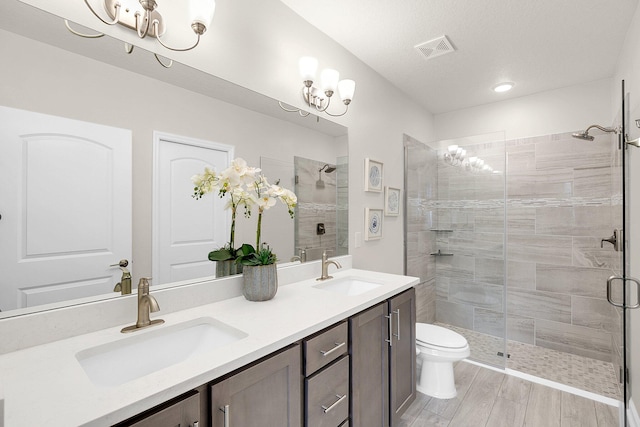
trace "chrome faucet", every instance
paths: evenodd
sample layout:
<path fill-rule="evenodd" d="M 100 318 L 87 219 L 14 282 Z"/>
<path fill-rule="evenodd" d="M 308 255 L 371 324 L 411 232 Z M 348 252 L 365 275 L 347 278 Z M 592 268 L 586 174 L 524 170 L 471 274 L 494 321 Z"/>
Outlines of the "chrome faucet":
<path fill-rule="evenodd" d="M 160 319 L 150 320 L 150 313 L 159 311 L 160 309 L 156 299 L 149 293 L 149 285 L 148 278 L 141 278 L 138 287 L 138 312 L 136 324 L 126 327 L 121 330 L 122 333 L 127 333 L 151 326 L 164 323 L 164 320 Z"/>
<path fill-rule="evenodd" d="M 333 278 L 333 276 L 328 275 L 328 268 L 330 264 L 331 264 L 335 265 L 338 269 L 342 267 L 340 263 L 334 260 L 329 260 L 327 257 L 327 251 L 325 250 L 322 255 L 322 270 L 321 277 L 316 279 L 317 281 L 325 280 Z"/>

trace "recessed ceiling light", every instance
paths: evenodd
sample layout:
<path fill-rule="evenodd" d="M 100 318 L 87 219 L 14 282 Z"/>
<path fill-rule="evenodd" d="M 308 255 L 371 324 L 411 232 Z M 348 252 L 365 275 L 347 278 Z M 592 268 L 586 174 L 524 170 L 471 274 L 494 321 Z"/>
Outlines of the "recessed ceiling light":
<path fill-rule="evenodd" d="M 510 82 L 504 82 L 497 85 L 493 88 L 494 91 L 499 93 L 504 92 L 511 90 L 514 86 L 514 83 Z"/>

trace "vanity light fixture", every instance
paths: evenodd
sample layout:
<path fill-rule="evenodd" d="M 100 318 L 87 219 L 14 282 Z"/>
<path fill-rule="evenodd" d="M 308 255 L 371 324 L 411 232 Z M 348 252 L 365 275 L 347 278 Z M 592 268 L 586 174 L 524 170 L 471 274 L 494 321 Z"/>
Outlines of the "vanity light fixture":
<path fill-rule="evenodd" d="M 510 90 L 514 87 L 515 84 L 511 82 L 503 82 L 493 87 L 493 90 L 498 93 L 506 92 Z"/>
<path fill-rule="evenodd" d="M 320 75 L 319 87 L 314 86 L 318 64 L 318 59 L 307 56 L 299 59 L 299 69 L 301 77 L 303 81 L 302 94 L 304 100 L 308 107 L 315 109 L 318 112 L 323 112 L 330 116 L 336 117 L 344 115 L 348 111 L 348 107 L 353 98 L 355 90 L 355 81 L 349 79 L 339 80 L 339 72 L 333 69 L 323 69 Z M 328 109 L 330 105 L 332 97 L 337 91 L 342 101 L 346 107 L 343 113 L 337 114 L 330 113 Z M 298 112 L 302 117 L 306 117 L 312 112 L 299 109 L 288 109 L 279 101 L 280 108 L 288 112 Z"/>
<path fill-rule="evenodd" d="M 487 164 L 484 160 L 476 156 L 466 157 L 467 151 L 457 145 L 449 145 L 443 155 L 444 162 L 452 166 L 458 166 L 464 168 L 466 171 L 474 173 L 496 173 L 491 166 Z"/>
<path fill-rule="evenodd" d="M 163 42 L 162 37 L 165 33 L 170 19 L 162 16 L 156 9 L 158 5 L 157 0 L 104 0 L 104 11 L 110 18 L 104 19 L 91 5 L 88 0 L 83 0 L 91 12 L 103 23 L 107 25 L 119 24 L 136 31 L 139 38 L 144 38 L 148 35 L 155 38 L 164 47 L 173 51 L 187 51 L 193 49 L 199 44 L 201 37 L 210 25 L 215 11 L 215 0 L 189 0 L 189 7 L 191 23 L 191 28 L 197 37 L 194 43 L 187 47 L 172 47 Z M 72 29 L 66 19 L 65 24 L 71 33 L 87 38 L 98 38 L 105 34 L 84 34 Z M 134 50 L 132 45 L 125 43 L 125 49 L 128 54 Z M 162 62 L 156 53 L 156 58 L 160 64 L 167 68 L 171 66 L 172 61 L 167 65 Z"/>

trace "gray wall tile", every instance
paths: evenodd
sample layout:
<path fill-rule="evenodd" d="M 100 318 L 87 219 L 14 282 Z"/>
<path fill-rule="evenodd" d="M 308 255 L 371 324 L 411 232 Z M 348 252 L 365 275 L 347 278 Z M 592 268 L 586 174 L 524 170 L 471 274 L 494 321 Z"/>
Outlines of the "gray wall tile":
<path fill-rule="evenodd" d="M 478 283 L 476 282 L 452 281 L 449 285 L 449 302 L 494 310 L 495 311 L 502 311 L 503 295 L 503 287 Z"/>
<path fill-rule="evenodd" d="M 583 267 L 563 266 L 544 264 L 536 264 L 536 289 L 542 291 L 584 296 L 599 298 L 606 298 L 606 282 L 611 273 L 609 269 L 604 269 Z"/>
<path fill-rule="evenodd" d="M 612 190 L 612 186 L 611 182 L 612 176 L 612 170 L 610 166 L 605 167 L 589 168 L 578 168 L 574 169 L 574 196 L 598 198 L 606 198 L 611 196 Z"/>
<path fill-rule="evenodd" d="M 436 300 L 436 321 L 468 329 L 473 330 L 473 307 L 465 305 L 451 303 L 443 300 Z"/>
<path fill-rule="evenodd" d="M 477 308 L 474 311 L 474 330 L 485 334 L 501 338 L 505 336 L 505 322 L 504 313 L 496 311 Z"/>
<path fill-rule="evenodd" d="M 571 323 L 571 297 L 568 295 L 512 288 L 508 288 L 507 295 L 507 311 L 510 315 L 514 315 L 538 319 L 552 320 L 558 322 Z"/>
<path fill-rule="evenodd" d="M 515 261 L 509 260 L 507 263 L 507 285 L 510 287 L 532 289 L 532 290 L 536 288 L 536 264 L 532 262 Z"/>
<path fill-rule="evenodd" d="M 612 323 L 614 320 L 611 315 L 611 306 L 606 299 L 592 298 L 577 296 L 572 296 L 572 324 L 586 327 L 598 330 L 603 330 L 608 332 L 612 332 L 616 329 Z"/>
<path fill-rule="evenodd" d="M 565 265 L 570 265 L 572 260 L 572 238 L 567 236 L 529 235 L 522 235 L 510 234 L 508 237 L 508 244 L 507 259 L 511 261 L 523 261 Z"/>
<path fill-rule="evenodd" d="M 487 258 L 475 257 L 475 281 L 489 284 L 500 285 L 504 285 L 505 277 L 504 259 Z"/>

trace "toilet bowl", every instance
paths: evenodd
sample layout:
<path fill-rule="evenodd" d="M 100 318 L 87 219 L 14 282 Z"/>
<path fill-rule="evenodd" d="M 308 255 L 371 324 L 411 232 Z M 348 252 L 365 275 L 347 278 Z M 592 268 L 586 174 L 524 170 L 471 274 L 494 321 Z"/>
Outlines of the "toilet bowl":
<path fill-rule="evenodd" d="M 453 362 L 467 358 L 470 354 L 470 349 L 465 337 L 449 329 L 431 324 L 416 323 L 416 338 L 417 356 L 422 363 L 422 368 L 417 383 L 417 390 L 424 394 L 441 399 L 448 399 L 453 398 L 457 395 L 453 372 Z"/>

